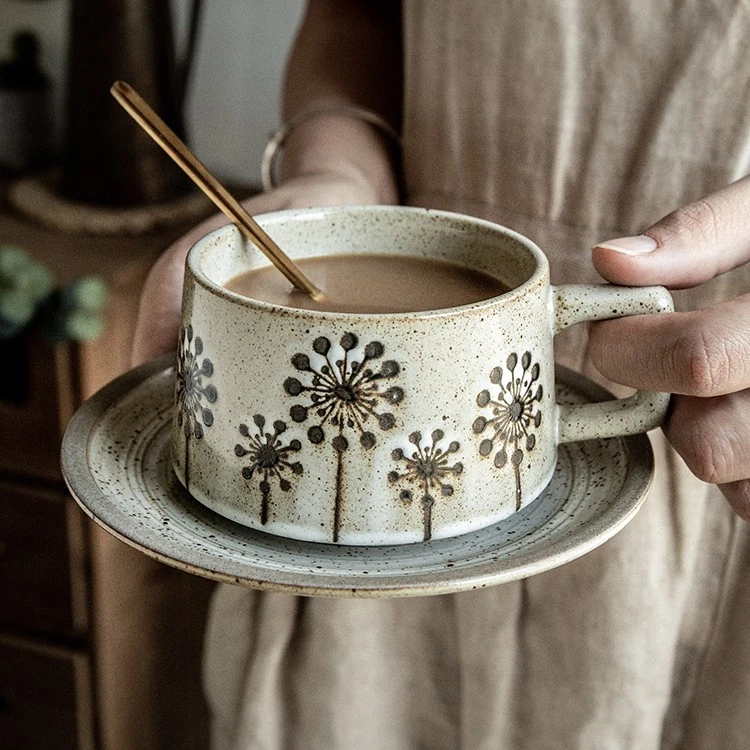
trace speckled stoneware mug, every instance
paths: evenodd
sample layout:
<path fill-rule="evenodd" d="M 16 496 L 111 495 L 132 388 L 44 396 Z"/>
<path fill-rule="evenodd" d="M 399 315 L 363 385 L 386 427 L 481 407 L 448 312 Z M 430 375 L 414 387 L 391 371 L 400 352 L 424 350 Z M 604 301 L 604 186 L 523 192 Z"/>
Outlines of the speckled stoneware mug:
<path fill-rule="evenodd" d="M 414 313 L 360 314 L 306 311 L 255 301 L 226 290 L 222 284 L 247 269 L 269 263 L 232 225 L 207 235 L 189 251 L 176 373 L 176 400 L 172 439 L 173 469 L 193 497 L 218 513 L 250 527 L 291 538 L 339 544 L 400 544 L 458 535 L 497 522 L 532 501 L 552 478 L 559 443 L 643 432 L 662 422 L 669 395 L 640 392 L 629 398 L 602 403 L 570 406 L 555 404 L 553 336 L 578 321 L 672 310 L 672 300 L 664 288 L 627 288 L 608 286 L 550 286 L 548 262 L 535 243 L 497 224 L 463 215 L 405 207 L 339 207 L 277 212 L 257 219 L 291 258 L 343 253 L 397 253 L 454 261 L 496 276 L 512 290 L 492 299 L 456 308 Z"/>

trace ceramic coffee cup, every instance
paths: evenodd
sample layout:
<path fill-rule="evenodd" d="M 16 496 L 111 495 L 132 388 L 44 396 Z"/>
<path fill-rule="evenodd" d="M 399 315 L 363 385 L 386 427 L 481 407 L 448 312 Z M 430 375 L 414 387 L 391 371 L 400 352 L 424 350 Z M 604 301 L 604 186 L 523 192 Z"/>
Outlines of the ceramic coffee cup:
<path fill-rule="evenodd" d="M 489 300 L 450 309 L 410 313 L 362 314 L 304 311 L 248 299 L 223 288 L 226 281 L 247 269 L 269 263 L 232 225 L 201 239 L 188 254 L 176 375 L 176 399 L 172 438 L 173 467 L 178 478 L 198 501 L 241 524 L 286 537 L 325 543 L 382 545 L 415 542 L 458 535 L 497 522 L 534 500 L 551 478 L 559 443 L 643 432 L 662 422 L 669 394 L 638 392 L 629 398 L 594 404 L 560 405 L 555 402 L 553 338 L 558 331 L 581 321 L 673 310 L 671 297 L 662 287 L 550 286 L 548 260 L 533 242 L 510 230 L 484 220 L 443 212 L 401 207 L 340 207 L 278 212 L 257 219 L 291 258 L 343 253 L 394 253 L 445 259 L 490 273 L 505 282 L 511 290 Z"/>

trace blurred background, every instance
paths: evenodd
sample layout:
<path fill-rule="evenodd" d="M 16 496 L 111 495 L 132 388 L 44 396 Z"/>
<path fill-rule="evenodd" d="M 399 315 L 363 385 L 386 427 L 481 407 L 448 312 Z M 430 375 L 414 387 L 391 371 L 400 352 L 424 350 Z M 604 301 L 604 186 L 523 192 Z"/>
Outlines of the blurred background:
<path fill-rule="evenodd" d="M 87 518 L 67 492 L 59 467 L 61 438 L 72 415 L 84 400 L 128 369 L 139 298 L 148 271 L 164 249 L 214 209 L 108 95 L 113 80 L 128 80 L 185 138 L 202 161 L 240 196 L 259 189 L 262 148 L 279 122 L 279 89 L 285 58 L 304 6 L 297 0 L 0 0 L 0 425 L 0 693 L 0 749 L 13 750 L 209 750 L 209 714 L 201 689 L 200 660 L 211 583 L 159 563 L 114 538 Z"/>
<path fill-rule="evenodd" d="M 208 0 L 204 3 L 195 55 L 193 77 L 185 101 L 186 125 L 192 147 L 220 179 L 244 183 L 257 178 L 262 151 L 270 131 L 277 127 L 279 114 L 279 83 L 286 54 L 304 6 L 303 0 Z M 0 0 L 0 51 L 3 57 L 9 55 L 12 36 L 19 30 L 32 30 L 38 35 L 41 52 L 41 66 L 51 79 L 54 95 L 54 120 L 59 138 L 63 132 L 69 25 L 71 0 Z M 177 56 L 184 52 L 191 0 L 171 0 Z"/>

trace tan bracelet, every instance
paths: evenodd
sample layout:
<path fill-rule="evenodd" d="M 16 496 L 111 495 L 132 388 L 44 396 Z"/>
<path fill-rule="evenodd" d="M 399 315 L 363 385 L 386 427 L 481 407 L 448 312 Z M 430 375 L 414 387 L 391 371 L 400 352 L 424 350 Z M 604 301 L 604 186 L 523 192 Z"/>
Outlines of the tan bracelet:
<path fill-rule="evenodd" d="M 268 190 L 276 186 L 276 164 L 283 151 L 283 147 L 287 139 L 293 130 L 303 123 L 321 116 L 336 115 L 354 118 L 369 123 L 389 138 L 397 148 L 401 148 L 401 140 L 397 131 L 383 118 L 370 110 L 353 106 L 339 105 L 331 105 L 301 112 L 282 125 L 271 137 L 264 150 L 261 166 L 261 178 L 263 190 Z"/>

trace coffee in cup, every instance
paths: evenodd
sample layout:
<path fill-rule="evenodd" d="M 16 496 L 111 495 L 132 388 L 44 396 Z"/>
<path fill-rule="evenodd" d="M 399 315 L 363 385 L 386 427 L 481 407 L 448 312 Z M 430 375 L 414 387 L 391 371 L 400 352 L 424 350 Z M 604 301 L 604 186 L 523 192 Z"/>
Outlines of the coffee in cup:
<path fill-rule="evenodd" d="M 225 288 L 247 297 L 289 307 L 334 312 L 375 313 L 416 312 L 448 308 L 479 302 L 510 291 L 505 284 L 490 274 L 452 262 L 422 257 L 378 253 L 374 254 L 346 254 L 305 258 L 297 262 L 298 267 L 324 291 L 324 298 L 318 301 L 296 288 L 272 266 L 245 271 L 227 282 Z"/>

